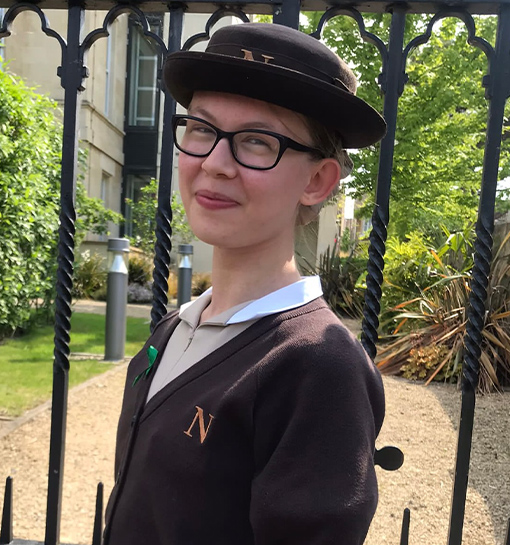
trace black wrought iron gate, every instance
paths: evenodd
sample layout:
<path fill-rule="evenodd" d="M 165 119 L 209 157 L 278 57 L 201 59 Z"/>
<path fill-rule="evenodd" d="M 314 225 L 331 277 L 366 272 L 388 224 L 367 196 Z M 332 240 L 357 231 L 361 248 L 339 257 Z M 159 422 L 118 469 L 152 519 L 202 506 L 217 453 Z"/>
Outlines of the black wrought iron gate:
<path fill-rule="evenodd" d="M 357 22 L 362 39 L 376 46 L 382 59 L 381 88 L 384 95 L 384 116 L 388 124 L 388 132 L 381 144 L 376 198 L 370 242 L 366 298 L 361 342 L 371 357 L 375 357 L 386 239 L 398 103 L 406 82 L 406 62 L 411 50 L 428 41 L 435 22 L 444 17 L 456 17 L 463 21 L 468 31 L 470 44 L 481 49 L 487 57 L 488 69 L 483 82 L 489 107 L 481 192 L 476 230 L 476 251 L 466 337 L 462 385 L 462 403 L 448 545 L 461 545 L 470 456 L 481 341 L 491 257 L 494 209 L 505 104 L 510 94 L 510 0 L 391 1 L 383 0 L 346 1 L 300 0 L 231 0 L 227 3 L 198 0 L 164 3 L 153 0 L 115 3 L 109 0 L 68 0 L 46 0 L 27 2 L 0 1 L 0 7 L 8 8 L 0 27 L 0 38 L 9 36 L 10 26 L 19 13 L 30 10 L 40 17 L 42 32 L 60 43 L 61 59 L 58 76 L 65 91 L 61 186 L 61 197 L 50 452 L 46 522 L 45 545 L 59 544 L 60 516 L 67 406 L 72 277 L 74 256 L 75 208 L 80 94 L 87 76 L 86 55 L 93 43 L 108 36 L 108 28 L 120 14 L 129 13 L 138 20 L 145 36 L 159 48 L 162 54 L 180 49 L 184 12 L 211 13 L 205 32 L 188 40 L 183 47 L 187 49 L 208 37 L 211 26 L 222 17 L 234 15 L 247 22 L 247 14 L 272 14 L 273 22 L 298 28 L 300 10 L 324 12 L 314 36 L 318 38 L 328 20 L 339 15 L 352 17 Z M 166 312 L 171 242 L 171 211 L 170 207 L 173 147 L 170 123 L 176 103 L 167 95 L 164 106 L 160 180 L 159 185 L 152 327 Z M 392 17 L 388 44 L 365 29 L 362 12 L 389 12 Z M 30 543 L 14 539 L 12 533 L 12 481 L 7 478 L 0 535 L 0 543 Z M 498 29 L 495 47 L 476 35 L 473 14 L 493 14 L 498 16 Z M 431 13 L 431 19 L 423 34 L 404 44 L 406 18 L 408 13 Z M 170 14 L 168 44 L 150 30 L 145 13 L 165 10 Z M 67 40 L 49 27 L 43 9 L 66 9 L 68 14 Z M 85 9 L 109 10 L 101 27 L 81 37 Z M 98 485 L 93 545 L 101 545 L 102 486 Z M 384 467 L 399 466 L 391 451 L 377 452 L 376 462 Z M 401 544 L 408 544 L 409 515 L 405 512 Z M 505 544 L 510 545 L 510 530 Z"/>

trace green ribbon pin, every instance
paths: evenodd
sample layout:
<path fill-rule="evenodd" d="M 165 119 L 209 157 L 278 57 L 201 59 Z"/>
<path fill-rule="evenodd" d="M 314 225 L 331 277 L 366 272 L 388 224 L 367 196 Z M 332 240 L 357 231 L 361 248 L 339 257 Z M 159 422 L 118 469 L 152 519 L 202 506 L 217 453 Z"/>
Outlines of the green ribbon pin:
<path fill-rule="evenodd" d="M 147 354 L 149 362 L 149 364 L 146 369 L 136 376 L 132 384 L 133 388 L 141 378 L 147 378 L 151 371 L 158 354 L 158 350 L 153 346 L 151 344 L 147 350 Z"/>

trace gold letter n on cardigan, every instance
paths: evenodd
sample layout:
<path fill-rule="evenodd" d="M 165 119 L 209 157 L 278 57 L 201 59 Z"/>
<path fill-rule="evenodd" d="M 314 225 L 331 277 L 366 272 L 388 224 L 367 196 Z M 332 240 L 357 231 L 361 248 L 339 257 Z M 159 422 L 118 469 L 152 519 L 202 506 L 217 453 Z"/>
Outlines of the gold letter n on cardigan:
<path fill-rule="evenodd" d="M 209 415 L 210 418 L 206 429 L 205 425 L 204 414 L 203 409 L 196 405 L 196 413 L 194 418 L 190 426 L 187 431 L 183 432 L 190 437 L 193 437 L 191 431 L 198 419 L 199 430 L 200 436 L 200 443 L 203 443 L 209 431 L 214 416 L 210 414 Z"/>

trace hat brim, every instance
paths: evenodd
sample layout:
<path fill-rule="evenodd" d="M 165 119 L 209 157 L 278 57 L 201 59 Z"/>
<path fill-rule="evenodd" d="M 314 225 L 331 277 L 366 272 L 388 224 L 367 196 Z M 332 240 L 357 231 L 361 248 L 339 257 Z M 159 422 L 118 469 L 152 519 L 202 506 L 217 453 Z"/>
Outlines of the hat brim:
<path fill-rule="evenodd" d="M 339 132 L 344 148 L 363 148 L 378 142 L 386 134 L 386 123 L 380 114 L 366 102 L 352 94 L 324 81 L 287 68 L 214 53 L 183 51 L 168 55 L 164 68 L 164 79 L 166 87 L 179 104 L 188 108 L 195 91 L 216 91 L 242 95 L 272 103 L 306 115 Z"/>

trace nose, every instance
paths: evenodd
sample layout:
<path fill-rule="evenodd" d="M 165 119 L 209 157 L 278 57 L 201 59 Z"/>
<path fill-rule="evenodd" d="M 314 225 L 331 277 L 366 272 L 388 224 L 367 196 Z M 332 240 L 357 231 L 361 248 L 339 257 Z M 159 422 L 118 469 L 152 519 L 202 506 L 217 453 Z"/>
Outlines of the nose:
<path fill-rule="evenodd" d="M 233 178 L 237 173 L 237 163 L 232 154 L 227 138 L 221 138 L 208 156 L 204 158 L 201 168 L 211 176 L 218 177 Z"/>

